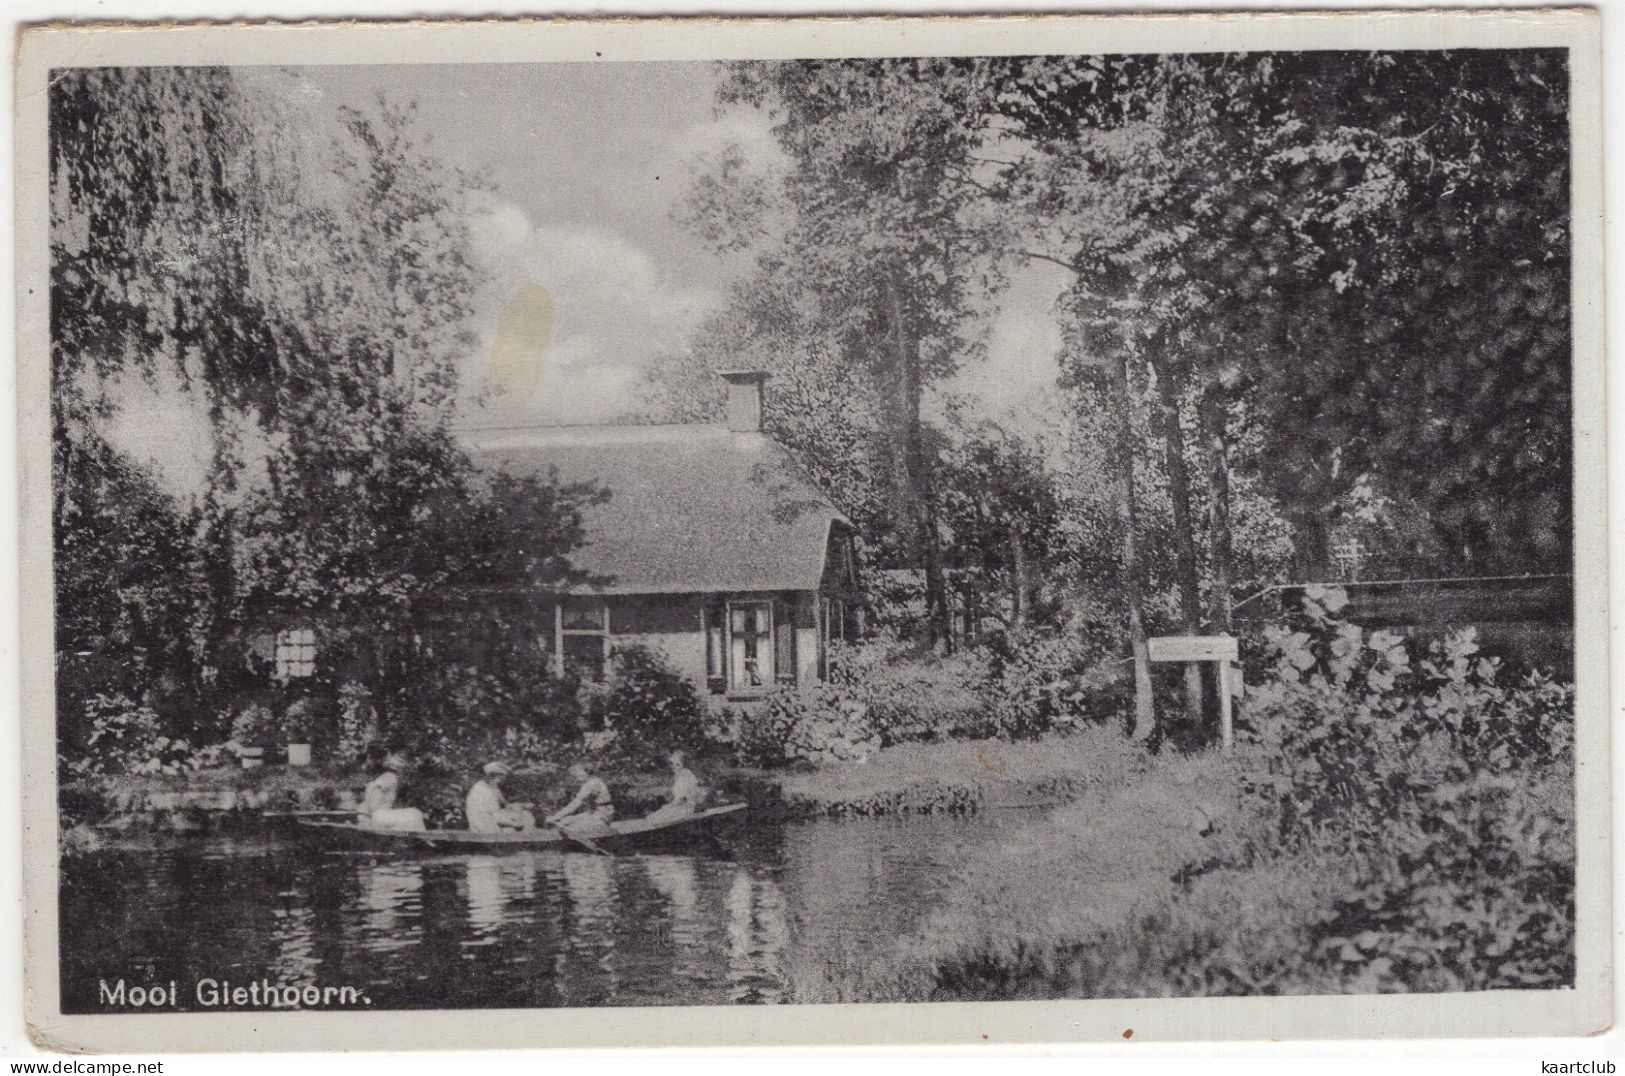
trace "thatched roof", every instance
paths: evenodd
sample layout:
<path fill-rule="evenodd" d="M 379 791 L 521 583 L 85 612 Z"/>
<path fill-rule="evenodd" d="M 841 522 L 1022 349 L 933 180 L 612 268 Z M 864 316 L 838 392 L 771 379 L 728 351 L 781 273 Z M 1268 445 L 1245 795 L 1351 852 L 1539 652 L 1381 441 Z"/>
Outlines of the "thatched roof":
<path fill-rule="evenodd" d="M 610 493 L 607 503 L 586 510 L 587 542 L 570 555 L 573 565 L 609 582 L 598 589 L 608 593 L 702 593 L 759 590 L 816 590 L 821 582 L 831 527 L 849 525 L 778 443 L 761 433 L 740 433 L 709 425 L 555 427 L 480 431 L 464 435 L 472 456 L 479 466 L 516 474 L 546 474 L 555 467 L 562 482 L 594 481 Z"/>

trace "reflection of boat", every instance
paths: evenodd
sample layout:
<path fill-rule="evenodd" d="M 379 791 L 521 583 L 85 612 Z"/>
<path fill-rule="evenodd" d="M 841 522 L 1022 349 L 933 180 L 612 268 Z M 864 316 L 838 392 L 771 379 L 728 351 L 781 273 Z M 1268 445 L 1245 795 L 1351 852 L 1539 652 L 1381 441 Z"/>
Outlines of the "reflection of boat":
<path fill-rule="evenodd" d="M 402 851 L 444 851 L 465 849 L 491 853 L 508 849 L 557 848 L 561 850 L 592 850 L 593 845 L 612 847 L 658 839 L 681 838 L 697 834 L 712 820 L 745 810 L 746 804 L 730 804 L 679 817 L 633 819 L 609 823 L 608 832 L 592 831 L 583 842 L 551 827 L 527 831 L 506 831 L 498 833 L 475 833 L 459 830 L 387 831 L 350 823 L 300 819 L 299 826 L 309 834 L 339 847 Z"/>

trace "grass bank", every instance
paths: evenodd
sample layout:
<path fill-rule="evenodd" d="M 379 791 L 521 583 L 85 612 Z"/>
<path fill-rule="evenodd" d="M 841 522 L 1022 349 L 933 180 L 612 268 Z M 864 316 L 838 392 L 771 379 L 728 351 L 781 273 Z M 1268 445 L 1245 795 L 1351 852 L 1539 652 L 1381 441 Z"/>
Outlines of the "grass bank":
<path fill-rule="evenodd" d="M 1123 993 L 1124 979 L 1102 966 L 1100 982 L 1076 983 L 1070 962 L 1080 955 L 1118 965 L 1141 966 L 1133 926 L 1145 907 L 1198 880 L 1220 862 L 1241 858 L 1263 823 L 1237 791 L 1235 760 L 1219 756 L 1148 756 L 1117 733 L 1102 729 L 1035 744 L 1007 745 L 1007 765 L 978 784 L 989 806 L 1012 786 L 1065 788 L 1071 800 L 1011 830 L 1005 839 L 979 851 L 959 867 L 948 904 L 923 917 L 917 930 L 877 956 L 873 949 L 809 954 L 792 972 L 795 999 L 802 1002 L 903 1001 L 1001 997 L 1109 996 Z M 1116 938 L 1112 956 L 1098 946 L 1108 936 Z"/>
<path fill-rule="evenodd" d="M 1094 787 L 1123 784 L 1150 765 L 1143 751 L 1128 749 L 1120 734 L 1104 729 L 1092 729 L 1033 741 L 1011 742 L 994 739 L 902 744 L 881 750 L 865 762 L 788 772 L 774 777 L 780 799 L 791 813 L 808 816 L 862 816 L 941 812 L 962 812 L 1073 800 Z"/>
<path fill-rule="evenodd" d="M 859 947 L 801 954 L 789 970 L 794 999 L 802 1003 L 1418 992 L 1557 987 L 1570 982 L 1561 954 L 1572 949 L 1572 905 L 1563 907 L 1564 878 L 1543 878 L 1544 866 L 1508 871 L 1502 848 L 1463 844 L 1459 863 L 1414 864 L 1398 851 L 1331 842 L 1282 853 L 1276 816 L 1242 787 L 1259 762 L 1240 747 L 1235 755 L 1144 755 L 1113 736 L 1034 746 L 1054 750 L 1056 762 L 1094 750 L 1090 773 L 1071 803 L 1032 816 L 957 864 L 945 904 L 921 916 L 915 929 L 877 951 L 869 938 Z M 1550 826 L 1560 828 L 1573 803 L 1561 777 L 1534 777 L 1521 792 Z M 1543 939 L 1540 946 L 1516 944 L 1531 937 Z"/>

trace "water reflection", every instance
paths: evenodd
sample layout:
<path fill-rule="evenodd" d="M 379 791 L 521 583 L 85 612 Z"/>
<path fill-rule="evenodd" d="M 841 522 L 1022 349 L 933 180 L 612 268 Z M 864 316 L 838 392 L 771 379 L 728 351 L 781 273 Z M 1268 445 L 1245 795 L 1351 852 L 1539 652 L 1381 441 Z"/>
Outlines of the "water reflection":
<path fill-rule="evenodd" d="M 226 849 L 202 845 L 90 854 L 65 863 L 62 895 L 63 993 L 69 1012 L 99 1012 L 96 981 L 113 973 L 186 981 L 222 971 L 292 983 L 363 984 L 378 1008 L 770 1003 L 795 996 L 794 971 L 838 952 L 861 962 L 867 950 L 909 933 L 945 898 L 955 859 L 972 843 L 998 839 L 993 824 L 934 819 L 894 824 L 822 822 L 742 835 L 728 846 L 727 855 L 595 855 L 549 851 L 423 859 L 318 855 L 289 841 Z"/>
<path fill-rule="evenodd" d="M 378 951 L 408 949 L 421 943 L 421 894 L 424 883 L 423 866 L 409 860 L 366 864 L 360 868 L 364 925 L 371 949 Z"/>
<path fill-rule="evenodd" d="M 727 896 L 728 980 L 734 986 L 729 1000 L 738 1002 L 781 1001 L 779 958 L 788 937 L 783 896 L 775 882 L 755 879 L 745 870 L 737 870 Z"/>
<path fill-rule="evenodd" d="M 693 859 L 681 856 L 657 855 L 642 858 L 641 865 L 652 888 L 664 898 L 666 915 L 663 923 L 664 933 L 672 949 L 674 973 L 685 981 L 702 981 L 710 958 L 703 929 L 700 884 L 697 865 Z"/>
<path fill-rule="evenodd" d="M 280 982 L 295 985 L 314 985 L 316 968 L 319 964 L 315 926 L 316 919 L 315 910 L 308 905 L 289 901 L 274 911 L 272 942 L 275 953 L 273 964 L 276 979 Z"/>
<path fill-rule="evenodd" d="M 639 914 L 633 909 L 619 907 L 615 862 L 609 857 L 580 854 L 564 854 L 559 857 L 560 871 L 567 900 L 566 935 L 570 958 L 561 977 L 565 983 L 578 983 L 585 989 L 570 994 L 571 1004 L 603 1004 L 619 996 L 620 979 L 616 948 L 616 926 L 623 916 Z"/>
<path fill-rule="evenodd" d="M 503 924 L 512 921 L 527 921 L 530 917 L 529 908 L 537 893 L 538 869 L 535 858 L 528 855 L 503 856 L 470 855 L 464 864 L 469 936 L 460 943 L 465 947 L 496 944 Z"/>

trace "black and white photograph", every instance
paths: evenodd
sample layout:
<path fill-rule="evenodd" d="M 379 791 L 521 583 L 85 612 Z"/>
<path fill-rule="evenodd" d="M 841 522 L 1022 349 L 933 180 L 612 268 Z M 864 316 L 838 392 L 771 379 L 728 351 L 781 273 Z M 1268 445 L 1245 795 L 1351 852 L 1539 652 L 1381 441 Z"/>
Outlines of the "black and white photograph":
<path fill-rule="evenodd" d="M 1610 1012 L 1600 319 L 1592 136 L 1595 26 L 1573 11 L 1494 44 L 1466 37 L 1185 38 L 1174 47 L 1083 47 L 1091 35 L 959 36 L 950 44 L 801 47 L 792 25 L 713 53 L 592 46 L 532 61 L 391 53 L 387 30 L 352 54 L 263 51 L 38 63 L 40 137 L 19 142 L 18 167 L 37 175 L 34 333 L 24 317 L 24 510 L 35 513 L 33 659 L 25 662 L 30 815 L 29 970 L 50 1019 L 303 1014 L 531 1010 L 1207 999 L 1499 998 L 1605 1027 Z"/>

